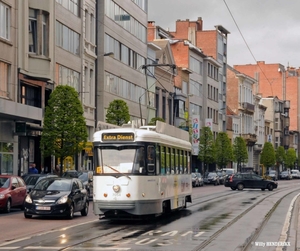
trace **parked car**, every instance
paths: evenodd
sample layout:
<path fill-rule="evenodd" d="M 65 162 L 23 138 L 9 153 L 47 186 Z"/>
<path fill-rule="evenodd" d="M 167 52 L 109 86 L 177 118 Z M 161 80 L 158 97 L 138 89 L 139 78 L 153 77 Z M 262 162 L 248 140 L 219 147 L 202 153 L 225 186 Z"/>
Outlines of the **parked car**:
<path fill-rule="evenodd" d="M 93 171 L 81 171 L 83 172 L 79 172 L 78 177 L 83 183 L 83 184 L 85 187 L 87 191 L 89 199 L 90 197 L 90 200 L 93 196 L 93 173 L 94 175 Z"/>
<path fill-rule="evenodd" d="M 0 175 L 0 209 L 7 213 L 9 213 L 10 212 L 12 207 L 19 207 L 22 211 L 25 198 L 27 194 L 26 185 L 24 181 L 21 177 L 14 175 Z"/>
<path fill-rule="evenodd" d="M 202 177 L 201 173 L 195 172 L 197 173 L 193 173 L 191 174 L 192 176 L 192 187 L 199 187 L 204 185 L 203 181 L 203 177 Z"/>
<path fill-rule="evenodd" d="M 27 193 L 31 192 L 30 191 L 37 183 L 38 182 L 43 179 L 47 177 L 58 177 L 57 175 L 51 174 L 28 174 L 26 175 L 25 175 L 23 179 L 26 185 L 27 189 Z"/>
<path fill-rule="evenodd" d="M 225 173 L 226 177 L 227 177 L 235 173 L 234 169 L 229 168 L 225 168 L 221 170 L 226 172 Z"/>
<path fill-rule="evenodd" d="M 62 174 L 62 177 L 67 178 L 79 178 L 83 183 L 88 193 L 88 197 L 91 198 L 93 197 L 93 171 L 86 170 L 82 171 L 72 170 L 68 170 Z"/>
<path fill-rule="evenodd" d="M 278 187 L 278 183 L 272 180 L 263 179 L 262 177 L 254 173 L 237 173 L 235 174 L 230 176 L 226 178 L 224 186 L 229 187 L 233 190 L 242 190 L 245 188 L 259 189 L 263 190 L 267 189 L 270 191 L 274 190 L 273 189 Z"/>
<path fill-rule="evenodd" d="M 224 184 L 226 176 L 226 173 L 223 171 L 217 171 L 217 175 L 219 176 L 219 180 L 220 184 Z"/>
<path fill-rule="evenodd" d="M 284 180 L 291 180 L 292 178 L 292 176 L 290 172 L 288 171 L 282 171 L 279 176 L 279 179 Z"/>
<path fill-rule="evenodd" d="M 295 169 L 291 170 L 291 175 L 293 179 L 300 179 L 300 174 L 299 170 Z"/>
<path fill-rule="evenodd" d="M 273 170 L 268 170 L 270 171 L 267 171 L 265 175 L 271 178 L 272 180 L 277 181 L 278 179 L 277 171 Z"/>
<path fill-rule="evenodd" d="M 203 181 L 204 179 L 204 184 L 214 184 L 216 187 L 216 185 L 220 185 L 219 177 L 216 172 L 210 172 L 205 175 Z"/>
<path fill-rule="evenodd" d="M 32 218 L 33 215 L 46 216 L 63 216 L 72 219 L 75 212 L 80 212 L 82 216 L 87 216 L 89 207 L 89 200 L 87 192 L 81 180 L 77 178 L 48 177 L 43 179 L 34 186 L 30 192 L 26 197 L 24 205 L 24 218 Z"/>

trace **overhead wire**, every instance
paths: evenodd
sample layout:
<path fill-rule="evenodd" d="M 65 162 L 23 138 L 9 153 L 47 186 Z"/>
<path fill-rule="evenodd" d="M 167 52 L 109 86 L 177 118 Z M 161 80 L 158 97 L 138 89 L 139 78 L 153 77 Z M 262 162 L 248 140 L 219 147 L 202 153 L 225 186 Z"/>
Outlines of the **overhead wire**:
<path fill-rule="evenodd" d="M 258 62 L 255 57 L 251 49 L 242 33 L 239 27 L 239 26 L 236 21 L 227 3 L 226 4 L 226 0 L 223 0 L 224 3 L 235 24 L 243 40 L 251 55 L 255 61 L 257 65 L 260 69 L 266 79 L 270 85 L 272 94 L 273 97 L 273 91 L 272 84 L 261 67 L 258 63 Z"/>

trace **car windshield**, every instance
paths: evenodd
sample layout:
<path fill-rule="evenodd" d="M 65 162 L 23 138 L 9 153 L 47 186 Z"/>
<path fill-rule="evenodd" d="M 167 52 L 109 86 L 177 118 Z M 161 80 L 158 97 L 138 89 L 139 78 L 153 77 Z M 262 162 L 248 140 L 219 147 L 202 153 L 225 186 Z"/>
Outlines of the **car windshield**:
<path fill-rule="evenodd" d="M 83 182 L 88 180 L 88 173 L 81 173 L 78 177 L 82 182 L 83 180 Z"/>
<path fill-rule="evenodd" d="M 218 172 L 217 175 L 219 176 L 223 176 L 223 173 L 222 172 Z"/>
<path fill-rule="evenodd" d="M 31 176 L 29 175 L 25 177 L 24 180 L 26 185 L 35 185 L 39 179 L 41 177 L 39 176 Z"/>
<path fill-rule="evenodd" d="M 35 190 L 50 191 L 69 191 L 71 190 L 71 186 L 72 180 L 70 179 L 44 179 L 37 183 L 37 184 L 34 188 Z"/>
<path fill-rule="evenodd" d="M 210 173 L 209 172 L 208 177 L 214 177 L 218 174 L 214 173 Z"/>
<path fill-rule="evenodd" d="M 10 183 L 9 178 L 5 177 L 0 177 L 0 188 L 8 188 Z"/>
<path fill-rule="evenodd" d="M 271 171 L 268 173 L 272 174 L 276 174 L 276 171 Z"/>

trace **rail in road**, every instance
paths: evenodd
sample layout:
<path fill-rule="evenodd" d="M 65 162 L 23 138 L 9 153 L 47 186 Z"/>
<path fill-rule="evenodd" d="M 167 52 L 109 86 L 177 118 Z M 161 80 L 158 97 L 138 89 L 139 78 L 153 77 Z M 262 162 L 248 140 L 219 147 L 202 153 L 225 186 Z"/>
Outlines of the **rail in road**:
<path fill-rule="evenodd" d="M 113 222 L 106 220 L 95 221 L 85 224 L 50 230 L 33 236 L 29 236 L 0 244 L 0 250 L 111 250 L 130 250 L 134 251 L 151 250 L 194 250 L 231 250 L 295 250 L 297 243 L 297 219 L 295 213 L 298 209 L 298 196 L 300 191 L 295 183 L 287 183 L 281 183 L 278 189 L 271 191 L 250 190 L 238 191 L 232 191 L 223 187 L 197 188 L 197 193 L 193 193 L 193 202 L 186 210 L 173 214 L 168 217 L 161 217 L 151 222 Z M 278 246 L 279 242 L 292 244 L 290 246 Z M 208 191 L 209 188 L 210 194 L 204 194 L 200 191 Z M 37 220 L 40 224 L 43 220 Z"/>

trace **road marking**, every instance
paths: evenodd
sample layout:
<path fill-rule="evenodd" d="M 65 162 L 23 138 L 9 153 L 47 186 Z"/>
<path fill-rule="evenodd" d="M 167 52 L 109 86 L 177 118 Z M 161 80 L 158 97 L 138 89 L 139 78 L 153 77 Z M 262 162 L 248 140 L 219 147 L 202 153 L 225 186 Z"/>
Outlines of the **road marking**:
<path fill-rule="evenodd" d="M 288 235 L 288 231 L 290 226 L 290 223 L 292 215 L 292 210 L 293 210 L 296 199 L 299 197 L 300 193 L 298 193 L 292 200 L 289 207 L 285 220 L 282 230 L 279 240 L 279 242 L 287 242 Z M 276 249 L 276 251 L 282 251 L 283 249 L 283 247 L 278 246 Z"/>
<path fill-rule="evenodd" d="M 99 221 L 99 219 L 91 221 L 81 223 L 67 227 L 59 228 L 61 229 L 52 230 L 38 234 L 33 233 L 33 234 L 27 237 L 16 239 L 11 241 L 5 242 L 1 244 L 0 245 L 0 250 L 4 250 L 1 247 L 5 246 L 21 241 L 26 240 L 32 238 L 32 235 L 39 236 L 40 236 L 51 233 L 56 232 L 62 231 L 75 227 L 83 225 L 94 222 Z M 8 248 L 10 248 L 9 246 Z"/>

